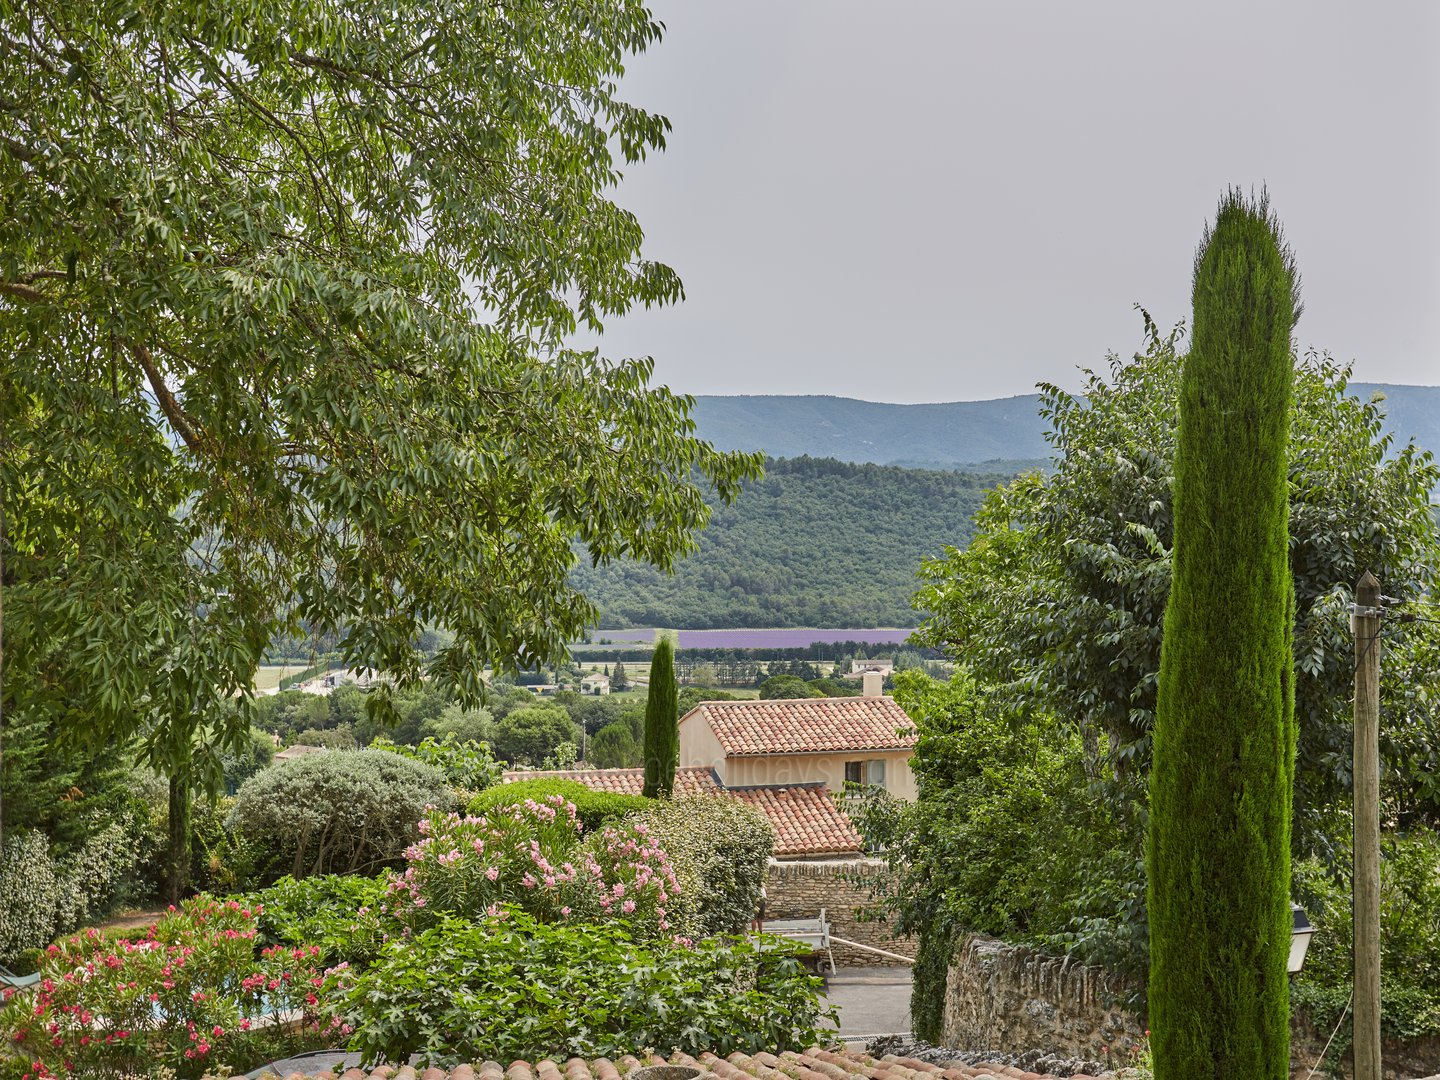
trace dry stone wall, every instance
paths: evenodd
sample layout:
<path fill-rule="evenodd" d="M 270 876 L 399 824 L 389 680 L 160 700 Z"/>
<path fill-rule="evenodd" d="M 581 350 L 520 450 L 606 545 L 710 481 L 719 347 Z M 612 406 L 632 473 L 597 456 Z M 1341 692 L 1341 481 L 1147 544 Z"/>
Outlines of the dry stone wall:
<path fill-rule="evenodd" d="M 766 917 L 774 919 L 817 917 L 822 906 L 826 909 L 832 935 L 909 957 L 915 956 L 916 944 L 912 939 L 896 937 L 889 921 L 864 918 L 866 911 L 876 907 L 877 891 L 884 888 L 888 872 L 882 860 L 860 859 L 843 860 L 771 862 L 766 883 Z M 837 944 L 833 949 L 837 967 L 889 966 L 900 962 Z"/>
<path fill-rule="evenodd" d="M 943 1044 L 953 1048 L 1012 1052 L 1040 1048 L 1063 1055 L 1098 1060 L 1127 1060 L 1145 1032 L 1139 1018 L 1117 1005 L 1129 985 L 1106 971 L 977 935 L 961 940 L 948 973 L 942 1031 Z"/>

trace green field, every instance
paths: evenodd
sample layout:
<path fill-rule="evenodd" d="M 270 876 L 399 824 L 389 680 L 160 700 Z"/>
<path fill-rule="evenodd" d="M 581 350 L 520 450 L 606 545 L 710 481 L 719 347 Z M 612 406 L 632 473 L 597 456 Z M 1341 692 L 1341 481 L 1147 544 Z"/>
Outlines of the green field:
<path fill-rule="evenodd" d="M 291 665 L 263 665 L 258 668 L 255 675 L 254 686 L 255 690 L 269 690 L 277 688 L 283 678 L 297 674 L 305 669 L 305 665 L 295 664 Z"/>

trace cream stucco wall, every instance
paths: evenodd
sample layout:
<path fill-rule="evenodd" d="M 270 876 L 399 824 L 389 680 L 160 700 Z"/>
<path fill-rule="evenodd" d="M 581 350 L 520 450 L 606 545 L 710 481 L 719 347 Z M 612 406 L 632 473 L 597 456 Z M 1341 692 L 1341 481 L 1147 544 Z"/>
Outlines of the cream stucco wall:
<path fill-rule="evenodd" d="M 885 762 L 885 789 L 895 796 L 909 800 L 916 799 L 915 779 L 909 763 L 911 751 L 858 751 L 817 754 L 783 754 L 727 757 L 709 724 L 696 715 L 689 715 L 680 725 L 679 766 L 713 768 L 726 787 L 741 787 L 823 783 L 833 792 L 843 789 L 846 762 L 881 760 Z"/>

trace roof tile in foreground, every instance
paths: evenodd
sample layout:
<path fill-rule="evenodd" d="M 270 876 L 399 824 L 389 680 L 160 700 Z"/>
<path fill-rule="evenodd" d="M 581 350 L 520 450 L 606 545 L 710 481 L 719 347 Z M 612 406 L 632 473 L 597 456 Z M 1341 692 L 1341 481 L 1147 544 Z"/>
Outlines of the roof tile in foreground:
<path fill-rule="evenodd" d="M 596 769 L 583 770 L 513 770 L 504 772 L 501 778 L 502 784 L 535 779 L 559 779 L 576 781 L 595 791 L 608 793 L 640 795 L 644 785 L 644 770 L 639 768 L 623 769 Z M 674 794 L 680 796 L 719 795 L 723 790 L 712 769 L 707 767 L 676 768 Z"/>
<path fill-rule="evenodd" d="M 776 834 L 775 855 L 781 857 L 802 855 L 855 854 L 864 851 L 864 841 L 822 784 L 729 789 L 731 795 L 761 810 L 771 822 Z"/>
<path fill-rule="evenodd" d="M 623 1080 L 629 1073 L 644 1066 L 670 1064 L 694 1067 L 715 1080 L 1059 1080 L 1053 1077 L 993 1064 L 968 1065 L 960 1064 L 945 1068 L 915 1059 L 888 1055 L 878 1059 L 862 1053 L 832 1051 L 812 1048 L 800 1054 L 795 1052 L 743 1054 L 737 1052 L 724 1059 L 705 1052 L 696 1058 L 679 1052 L 667 1059 L 654 1055 L 643 1061 L 632 1056 L 588 1061 L 576 1057 L 562 1064 L 547 1060 L 533 1064 L 520 1060 L 506 1067 L 494 1062 L 460 1066 L 448 1072 L 437 1068 L 419 1069 L 409 1066 L 380 1066 L 368 1072 L 354 1067 L 340 1074 L 339 1080 Z M 334 1072 L 313 1075 L 292 1073 L 284 1080 L 336 1080 Z M 1078 1073 L 1070 1080 L 1098 1080 Z"/>
<path fill-rule="evenodd" d="M 735 756 L 819 752 L 840 752 L 909 749 L 916 741 L 914 726 L 905 712 L 891 697 L 870 697 L 786 699 L 701 702 L 681 719 L 681 723 L 708 721 L 726 754 Z"/>

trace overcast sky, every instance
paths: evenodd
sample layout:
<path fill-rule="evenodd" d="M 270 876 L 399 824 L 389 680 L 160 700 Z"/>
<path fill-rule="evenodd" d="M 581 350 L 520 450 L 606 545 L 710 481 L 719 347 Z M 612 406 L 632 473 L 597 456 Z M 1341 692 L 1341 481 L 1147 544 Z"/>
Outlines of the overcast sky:
<path fill-rule="evenodd" d="M 668 31 L 663 42 L 630 64 L 621 96 L 669 116 L 675 127 L 666 152 L 630 169 L 617 197 L 646 227 L 649 255 L 674 265 L 687 286 L 684 304 L 611 322 L 601 344 L 607 356 L 654 355 L 658 380 L 687 393 L 825 393 L 895 402 L 977 399 L 1031 392 L 1037 379 L 1077 386 L 1076 365 L 1101 366 L 1108 350 L 1129 354 L 1139 345 L 1138 301 L 1163 325 L 1188 316 L 1191 261 L 1204 225 L 1227 184 L 1267 185 L 1301 268 L 1306 309 L 1296 339 L 1354 362 L 1357 380 L 1440 384 L 1440 2 L 1351 3 L 962 2 L 954 0 L 651 0 Z"/>

